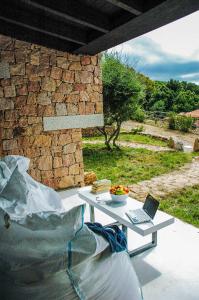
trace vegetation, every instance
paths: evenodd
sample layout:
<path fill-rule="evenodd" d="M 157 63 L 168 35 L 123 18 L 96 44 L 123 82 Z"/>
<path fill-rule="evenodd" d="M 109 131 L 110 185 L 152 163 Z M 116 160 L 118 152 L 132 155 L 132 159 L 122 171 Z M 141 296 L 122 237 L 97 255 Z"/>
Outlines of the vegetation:
<path fill-rule="evenodd" d="M 166 142 L 159 139 L 154 138 L 149 136 L 142 135 L 130 133 L 120 133 L 119 137 L 118 138 L 119 141 L 134 142 L 142 144 L 145 144 L 159 146 L 167 146 L 167 144 Z M 96 140 L 100 141 L 103 140 L 103 136 L 97 136 L 95 137 L 83 138 L 84 141 L 90 140 L 88 141 Z"/>
<path fill-rule="evenodd" d="M 176 115 L 175 113 L 170 113 L 169 116 L 169 122 L 168 120 L 169 128 L 172 129 L 176 129 L 184 132 L 188 132 L 192 127 L 194 122 L 194 119 L 192 117 L 180 115 Z"/>
<path fill-rule="evenodd" d="M 120 132 L 122 122 L 129 120 L 132 114 L 133 114 L 137 107 L 139 99 L 141 96 L 142 89 L 142 85 L 138 78 L 136 73 L 133 69 L 128 67 L 125 63 L 122 62 L 118 55 L 114 54 L 105 54 L 102 63 L 103 94 L 104 100 L 104 116 L 105 126 L 102 128 L 98 128 L 100 132 L 104 135 L 106 147 L 111 150 L 110 142 L 113 141 L 113 146 L 117 147 L 116 142 Z M 115 129 L 112 134 L 108 135 L 108 133 L 106 129 L 106 125 L 112 125 L 115 124 Z"/>
<path fill-rule="evenodd" d="M 112 182 L 112 184 L 118 184 L 127 185 L 138 182 L 144 180 L 150 179 L 155 176 L 161 175 L 181 166 L 186 163 L 191 161 L 192 155 L 188 153 L 178 152 L 155 152 L 144 149 L 136 149 L 124 147 L 121 148 L 121 151 L 117 151 L 117 149 L 115 149 L 111 152 L 104 148 L 103 144 L 85 144 L 83 151 L 84 159 L 85 171 L 94 171 L 97 175 L 98 179 L 109 178 Z"/>
<path fill-rule="evenodd" d="M 143 75 L 140 75 L 140 79 L 145 85 L 145 99 L 143 102 L 143 108 L 147 111 L 171 112 L 172 111 L 178 113 L 191 111 L 199 107 L 199 86 L 193 83 L 183 82 L 171 79 L 170 81 L 166 82 L 157 81 L 153 81 Z"/>
<path fill-rule="evenodd" d="M 183 220 L 184 221 L 189 223 L 195 226 L 199 227 L 199 186 L 194 186 L 196 187 L 190 187 L 170 195 L 161 201 L 160 208 L 161 209 L 170 214 Z"/>

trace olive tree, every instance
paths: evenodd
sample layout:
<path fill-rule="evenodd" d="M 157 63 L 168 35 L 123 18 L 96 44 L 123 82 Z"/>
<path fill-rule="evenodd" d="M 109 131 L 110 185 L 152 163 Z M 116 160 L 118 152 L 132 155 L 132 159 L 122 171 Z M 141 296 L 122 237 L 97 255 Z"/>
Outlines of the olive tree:
<path fill-rule="evenodd" d="M 129 120 L 137 107 L 139 98 L 142 92 L 142 85 L 135 71 L 126 64 L 122 62 L 121 58 L 115 54 L 105 54 L 102 60 L 102 71 L 103 91 L 104 107 L 103 105 L 104 113 L 104 120 L 105 124 L 104 127 L 97 129 L 105 136 L 105 144 L 110 151 L 111 149 L 111 141 L 113 144 L 113 146 L 117 147 L 116 142 L 120 132 L 122 122 Z M 107 125 L 110 125 L 114 126 L 114 131 L 110 134 L 108 134 Z"/>

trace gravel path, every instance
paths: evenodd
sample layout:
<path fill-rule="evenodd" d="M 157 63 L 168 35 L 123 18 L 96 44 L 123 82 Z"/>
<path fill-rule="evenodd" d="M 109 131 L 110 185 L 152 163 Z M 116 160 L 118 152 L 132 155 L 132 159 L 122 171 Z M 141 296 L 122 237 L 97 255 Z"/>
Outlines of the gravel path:
<path fill-rule="evenodd" d="M 143 148 L 149 150 L 158 152 L 159 151 L 174 151 L 171 148 L 167 147 L 151 145 L 138 143 L 131 142 L 119 141 L 116 143 L 120 146 L 132 148 Z M 105 142 L 100 140 L 96 140 L 94 141 L 83 141 L 83 143 L 94 144 L 101 144 Z"/>
<path fill-rule="evenodd" d="M 189 133 L 185 133 L 160 127 L 146 124 L 142 123 L 143 124 L 133 121 L 127 121 L 122 124 L 122 129 L 124 129 L 126 131 L 130 131 L 134 128 L 141 126 L 145 127 L 144 128 L 143 133 L 146 134 L 151 134 L 151 135 L 159 137 L 160 136 L 167 138 L 168 138 L 172 137 L 177 139 L 180 140 L 186 144 L 192 145 L 193 146 L 195 139 L 198 138 L 198 134 Z"/>
<path fill-rule="evenodd" d="M 134 198 L 138 199 L 143 201 L 148 193 L 152 193 L 155 197 L 159 198 L 164 197 L 168 194 L 181 190 L 186 187 L 194 186 L 195 185 L 199 185 L 199 157 L 197 157 L 190 163 L 186 164 L 178 170 L 159 176 L 155 177 L 150 180 L 146 180 L 129 186 L 131 191 L 130 195 Z"/>

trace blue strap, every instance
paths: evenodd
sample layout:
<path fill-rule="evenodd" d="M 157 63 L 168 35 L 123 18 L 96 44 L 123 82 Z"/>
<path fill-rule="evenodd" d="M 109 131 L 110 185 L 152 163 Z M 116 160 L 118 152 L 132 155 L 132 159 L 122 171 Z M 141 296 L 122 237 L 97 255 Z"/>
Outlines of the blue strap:
<path fill-rule="evenodd" d="M 84 223 L 90 228 L 88 229 L 92 230 L 92 231 L 101 235 L 109 242 L 111 250 L 111 252 L 119 252 L 127 250 L 127 242 L 126 237 L 122 230 L 121 231 L 117 225 L 111 225 L 103 226 L 99 223 L 94 223 L 86 222 L 88 223 Z"/>

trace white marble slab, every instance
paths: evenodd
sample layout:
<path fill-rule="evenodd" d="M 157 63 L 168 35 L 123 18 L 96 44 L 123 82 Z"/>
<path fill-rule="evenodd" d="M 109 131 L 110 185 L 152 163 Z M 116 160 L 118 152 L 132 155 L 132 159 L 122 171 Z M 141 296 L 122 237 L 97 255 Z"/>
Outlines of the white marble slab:
<path fill-rule="evenodd" d="M 43 119 L 44 131 L 58 130 L 65 129 L 83 128 L 94 127 L 99 126 L 100 127 L 104 125 L 104 119 L 103 114 L 94 114 L 90 115 L 61 116 L 49 117 L 44 117 Z"/>

